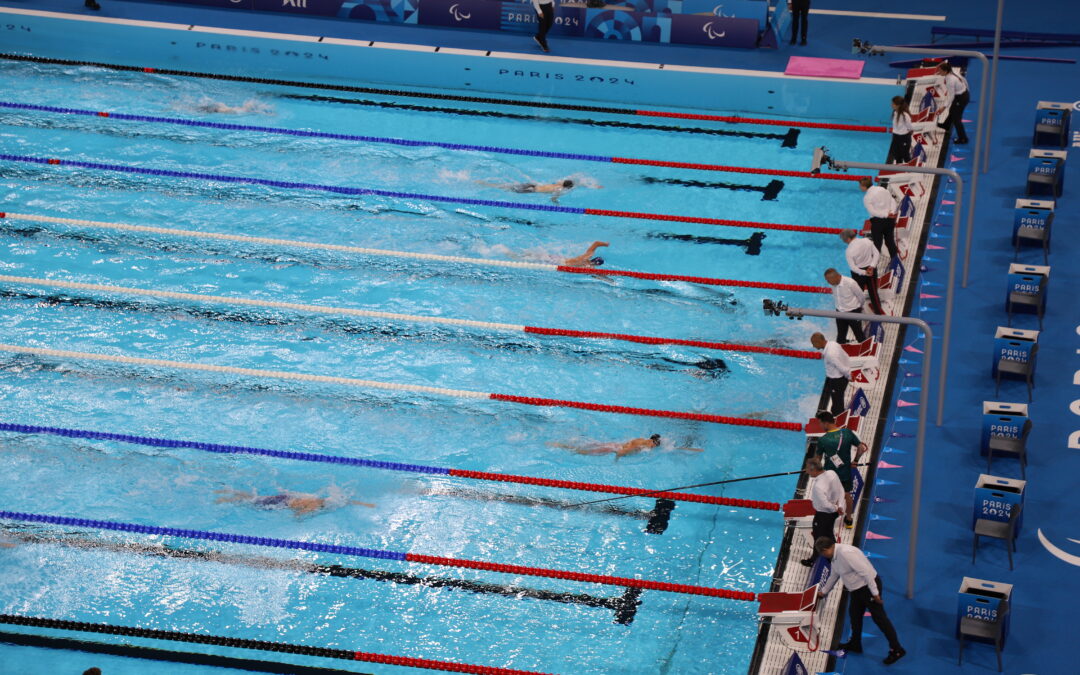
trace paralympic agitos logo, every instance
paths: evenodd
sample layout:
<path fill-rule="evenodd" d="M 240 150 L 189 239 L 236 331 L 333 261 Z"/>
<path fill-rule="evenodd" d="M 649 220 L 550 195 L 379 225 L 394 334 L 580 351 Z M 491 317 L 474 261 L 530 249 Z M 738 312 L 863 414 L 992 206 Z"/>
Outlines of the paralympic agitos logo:
<path fill-rule="evenodd" d="M 455 3 L 449 7 L 449 13 L 454 17 L 456 21 L 461 22 L 459 21 L 467 20 L 471 18 L 471 14 L 462 12 L 459 8 L 459 4 Z"/>

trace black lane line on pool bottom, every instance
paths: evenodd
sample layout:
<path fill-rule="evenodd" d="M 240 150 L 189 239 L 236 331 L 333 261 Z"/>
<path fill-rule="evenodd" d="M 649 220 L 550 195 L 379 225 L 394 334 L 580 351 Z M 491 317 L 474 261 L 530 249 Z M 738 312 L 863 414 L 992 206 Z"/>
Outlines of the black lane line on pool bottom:
<path fill-rule="evenodd" d="M 796 148 L 800 130 L 794 128 L 783 134 L 763 132 L 738 131 L 630 122 L 563 117 L 552 117 L 494 111 L 483 111 L 446 107 L 441 107 L 316 95 L 276 94 L 282 98 L 293 99 L 425 112 L 431 112 L 480 117 L 486 117 L 567 124 L 580 124 L 589 126 L 634 129 L 669 132 L 750 138 L 762 138 L 782 141 L 782 148 Z"/>
<path fill-rule="evenodd" d="M 585 508 L 573 502 L 542 497 L 508 494 L 456 488 L 444 489 L 432 488 L 421 491 L 421 494 L 428 496 L 447 496 L 462 499 L 469 499 L 481 501 L 493 501 L 533 507 L 538 506 L 557 509 L 571 510 Z M 663 534 L 666 530 L 669 523 L 671 511 L 675 508 L 675 502 L 667 499 L 657 499 L 654 509 L 650 511 L 629 510 L 616 507 L 602 508 L 593 510 L 607 515 L 624 516 L 648 520 L 644 533 Z"/>
<path fill-rule="evenodd" d="M 702 188 L 725 189 L 736 191 L 756 191 L 762 193 L 762 201 L 775 201 L 785 185 L 783 181 L 773 179 L 767 186 L 762 186 L 747 184 L 739 184 L 723 182 L 715 182 L 670 178 L 659 178 L 647 176 L 643 176 L 639 179 L 646 184 L 663 184 Z"/>
<path fill-rule="evenodd" d="M 76 548 L 103 550 L 119 553 L 211 562 L 223 564 L 345 578 L 364 579 L 430 588 L 451 588 L 482 594 L 550 601 L 610 610 L 615 613 L 615 622 L 624 625 L 632 623 L 639 605 L 641 589 L 628 588 L 618 596 L 602 597 L 581 593 L 559 592 L 535 588 L 433 576 L 420 576 L 407 573 L 331 565 L 322 565 L 300 560 L 291 560 L 235 554 L 110 541 L 80 536 L 74 533 L 66 533 L 61 536 L 49 536 L 14 527 L 0 527 L 0 531 L 25 543 L 42 544 L 56 544 Z"/>
<path fill-rule="evenodd" d="M 247 659 L 123 644 L 110 644 L 70 638 L 64 638 L 0 631 L 0 644 L 4 644 L 109 655 L 155 661 L 202 665 L 254 672 L 273 673 L 283 675 L 374 675 L 356 671 L 304 666 L 263 660 Z M 109 672 L 107 667 L 104 672 Z"/>
<path fill-rule="evenodd" d="M 680 234 L 660 232 L 650 232 L 646 237 L 660 239 L 682 241 L 698 244 L 715 244 L 739 246 L 744 247 L 746 255 L 760 255 L 763 241 L 768 236 L 763 232 L 755 232 L 745 239 L 736 239 L 686 234 Z"/>

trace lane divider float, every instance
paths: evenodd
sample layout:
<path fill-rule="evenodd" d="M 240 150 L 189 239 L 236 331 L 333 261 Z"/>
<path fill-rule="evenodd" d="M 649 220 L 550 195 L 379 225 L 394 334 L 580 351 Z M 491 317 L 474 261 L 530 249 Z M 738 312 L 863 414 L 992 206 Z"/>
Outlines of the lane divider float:
<path fill-rule="evenodd" d="M 290 380 L 329 383 L 357 387 L 440 395 L 461 398 L 492 400 L 544 407 L 562 407 L 601 412 L 699 421 L 713 423 L 801 432 L 803 426 L 798 423 L 691 412 L 662 410 L 627 406 L 464 390 L 333 376 L 198 363 L 35 347 L 0 343 L 0 351 L 49 357 L 56 357 L 168 368 Z"/>
<path fill-rule="evenodd" d="M 312 183 L 273 180 L 253 177 L 160 169 L 153 169 L 124 165 L 55 158 L 48 158 L 8 154 L 0 154 L 0 160 L 35 164 L 72 167 L 132 174 L 195 179 L 229 183 L 259 185 L 287 189 L 312 190 L 359 196 L 368 195 L 399 199 L 413 199 L 437 202 L 582 215 L 590 215 L 689 223 L 772 230 L 835 235 L 841 232 L 841 228 L 822 227 L 665 214 L 571 207 L 549 204 L 517 202 L 448 196 Z"/>
<path fill-rule="evenodd" d="M 687 113 L 672 111 L 659 111 L 560 103 L 548 101 L 521 100 L 440 93 L 309 82 L 171 69 L 133 66 L 87 61 L 63 59 L 7 53 L 0 53 L 0 59 L 47 64 L 96 67 L 110 70 L 264 84 L 312 89 L 319 89 L 410 98 L 425 98 L 442 100 L 535 108 L 571 110 L 583 112 L 723 122 L 734 124 L 752 124 L 880 133 L 891 131 L 889 127 L 883 126 L 830 123 Z"/>
<path fill-rule="evenodd" d="M 120 522 L 0 510 L 0 519 L 144 534 L 224 542 L 249 545 L 428 564 L 438 566 L 463 568 L 519 575 L 561 579 L 586 583 L 592 583 L 747 601 L 756 600 L 756 594 L 752 592 L 702 586 L 569 571 L 547 568 L 417 554 L 369 548 L 236 534 L 202 530 L 184 529 Z"/>
<path fill-rule="evenodd" d="M 774 282 L 752 281 L 610 269 L 589 268 L 540 263 L 480 258 L 382 249 L 274 238 L 128 224 L 80 219 L 5 212 L 0 212 L 0 219 L 17 220 L 123 231 L 160 234 L 179 237 L 251 243 L 350 253 L 380 257 L 390 257 L 452 263 L 489 266 L 536 271 L 617 276 L 656 281 L 677 281 L 707 285 L 778 290 L 812 293 L 832 293 L 830 287 Z"/>
<path fill-rule="evenodd" d="M 808 359 L 821 359 L 820 351 L 802 350 L 720 342 L 591 331 L 584 331 L 462 319 L 438 316 L 426 316 L 350 308 L 181 292 L 7 275 L 0 274 L 0 282 L 43 287 L 83 290 L 151 297 L 167 298 L 205 303 L 285 309 L 303 312 L 385 319 L 406 322 L 460 326 L 495 331 L 512 332 L 586 339 L 606 339 L 653 345 L 679 345 L 727 351 L 757 353 Z"/>
<path fill-rule="evenodd" d="M 50 618 L 8 614 L 0 614 L 0 623 L 48 629 L 73 631 L 199 644 L 326 658 L 401 666 L 451 672 L 468 673 L 476 675 L 548 675 L 539 672 L 428 659 L 312 646 L 196 633 L 85 622 Z"/>
<path fill-rule="evenodd" d="M 863 177 L 856 175 L 783 170 L 698 163 L 545 151 L 494 146 L 451 143 L 433 141 L 334 133 L 253 125 L 237 124 L 83 109 L 0 101 L 0 108 L 107 118 L 124 121 L 170 124 L 192 127 L 263 133 L 358 142 L 387 144 L 408 147 L 435 147 L 457 151 L 471 151 L 619 164 L 665 167 L 707 171 L 810 178 L 817 179 L 857 181 Z"/>
<path fill-rule="evenodd" d="M 651 498 L 774 511 L 780 511 L 780 503 L 679 492 L 655 492 L 647 489 L 477 471 L 330 455 L 151 437 L 101 431 L 7 423 L 0 422 L 0 431 L 27 434 L 49 434 L 63 437 L 120 442 L 159 448 L 184 448 L 222 454 L 244 454 L 302 461 L 337 464 L 384 470 L 398 471 L 490 481 L 632 496 L 644 494 Z"/>

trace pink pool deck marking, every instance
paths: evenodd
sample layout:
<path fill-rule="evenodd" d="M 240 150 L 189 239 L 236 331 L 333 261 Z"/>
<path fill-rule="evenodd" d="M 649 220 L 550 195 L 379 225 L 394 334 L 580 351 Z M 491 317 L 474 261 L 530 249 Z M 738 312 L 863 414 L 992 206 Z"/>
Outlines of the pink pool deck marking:
<path fill-rule="evenodd" d="M 809 76 L 814 77 L 828 77 L 846 79 L 860 79 L 865 63 L 861 60 L 837 59 L 797 56 L 791 56 L 785 70 L 785 75 Z"/>

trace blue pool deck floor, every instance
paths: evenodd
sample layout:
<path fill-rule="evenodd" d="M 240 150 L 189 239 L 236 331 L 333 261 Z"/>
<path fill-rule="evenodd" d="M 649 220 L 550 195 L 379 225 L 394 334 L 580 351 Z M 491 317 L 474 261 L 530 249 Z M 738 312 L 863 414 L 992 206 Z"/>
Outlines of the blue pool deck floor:
<path fill-rule="evenodd" d="M 886 605 L 909 655 L 889 668 L 879 662 L 887 650 L 873 623 L 866 621 L 865 654 L 837 660 L 836 670 L 855 675 L 880 672 L 918 674 L 996 672 L 994 649 L 985 645 L 968 645 L 962 667 L 957 666 L 957 642 L 954 636 L 957 591 L 964 576 L 1014 584 L 1011 631 L 1004 655 L 1005 672 L 1050 675 L 1072 672 L 1069 637 L 1080 599 L 1080 526 L 1074 513 L 1076 488 L 1080 478 L 1080 451 L 1068 448 L 1068 435 L 1080 429 L 1080 417 L 1068 407 L 1080 394 L 1073 375 L 1080 371 L 1080 304 L 1074 295 L 1080 286 L 1080 241 L 1071 233 L 1080 219 L 1080 185 L 1075 166 L 1066 172 L 1063 196 L 1057 202 L 1048 313 L 1042 333 L 1031 416 L 1034 426 L 1029 442 L 1025 519 L 1012 572 L 1002 542 L 984 539 L 976 563 L 971 562 L 973 487 L 987 466 L 978 451 L 982 400 L 1026 402 L 1024 384 L 1009 381 L 995 397 L 990 365 L 994 329 L 1005 324 L 1005 276 L 1013 255 L 1011 239 L 1013 201 L 1023 196 L 1035 106 L 1039 100 L 1080 101 L 1080 65 L 1006 60 L 1001 62 L 994 110 L 990 172 L 980 175 L 970 282 L 966 289 L 956 289 L 945 422 L 928 426 L 915 598 L 904 597 L 914 455 L 915 417 L 922 412 L 916 404 L 925 342 L 912 330 L 905 335 L 906 350 L 898 370 L 881 460 L 897 467 L 879 469 L 865 545 L 886 584 Z M 793 54 L 850 59 L 850 38 L 858 37 L 882 44 L 929 43 L 931 25 L 993 28 L 996 3 L 965 0 L 916 0 L 871 4 L 860 0 L 814 0 L 814 9 L 896 12 L 947 16 L 945 21 L 849 16 L 811 15 L 810 46 L 775 50 L 727 50 L 553 38 L 553 52 L 562 56 L 779 71 Z M 534 53 L 527 35 L 386 25 L 280 15 L 230 12 L 177 4 L 101 0 L 104 16 L 501 51 Z M 942 328 L 948 254 L 955 243 L 952 229 L 953 185 L 939 187 L 925 266 L 912 312 L 931 322 L 939 335 Z M 1020 3 L 1006 2 L 1005 25 L 1007 30 L 1044 31 L 1080 30 L 1080 1 L 1062 0 Z M 1080 60 L 1080 47 L 1011 48 L 1006 54 Z M 2 1 L 5 6 L 83 13 L 77 0 Z M 948 163 L 970 182 L 973 146 L 953 146 Z M 865 76 L 892 77 L 902 71 L 889 67 L 890 56 L 868 58 Z M 996 460 L 993 474 L 1019 478 L 1016 460 Z M 975 98 L 967 110 L 972 137 L 979 95 L 975 75 Z M 1041 252 L 1024 250 L 1020 262 L 1042 264 Z M 1034 317 L 1018 316 L 1013 323 L 1020 328 L 1037 328 Z M 1057 558 L 1037 537 L 1039 530 L 1060 551 Z M 1080 140 L 1076 140 L 1069 163 L 1076 165 Z M 932 381 L 936 384 L 940 358 L 935 361 Z"/>

